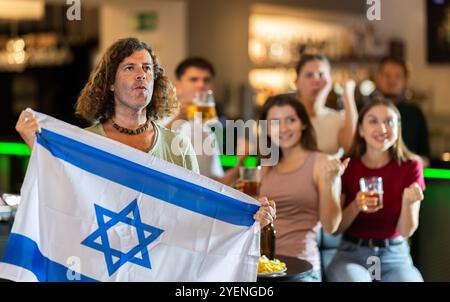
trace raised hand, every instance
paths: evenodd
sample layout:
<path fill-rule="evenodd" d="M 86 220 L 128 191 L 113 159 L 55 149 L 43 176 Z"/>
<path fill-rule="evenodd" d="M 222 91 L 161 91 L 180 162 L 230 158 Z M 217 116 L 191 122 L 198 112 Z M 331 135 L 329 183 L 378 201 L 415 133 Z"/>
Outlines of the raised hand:
<path fill-rule="evenodd" d="M 403 203 L 406 203 L 406 205 L 410 205 L 416 202 L 421 201 L 422 201 L 424 197 L 423 192 L 418 183 L 415 182 L 408 187 L 404 189 L 402 199 Z"/>
<path fill-rule="evenodd" d="M 336 178 L 341 177 L 347 167 L 350 160 L 350 158 L 346 158 L 342 163 L 339 159 L 329 159 L 324 165 L 325 176 L 325 180 L 328 182 L 333 182 Z"/>
<path fill-rule="evenodd" d="M 326 100 L 332 88 L 333 84 L 331 78 L 326 78 L 326 82 L 324 86 L 320 91 L 318 95 L 317 99 L 324 103 L 325 103 Z"/>
<path fill-rule="evenodd" d="M 354 103 L 355 101 L 355 94 L 356 82 L 353 80 L 346 80 L 343 84 L 343 93 L 344 107 L 346 103 L 350 102 Z"/>
<path fill-rule="evenodd" d="M 33 115 L 31 112 L 25 110 L 21 112 L 21 113 L 15 127 L 16 130 L 20 135 L 25 142 L 29 147 L 32 150 L 35 138 L 36 133 L 41 131 L 40 125 L 39 124 L 37 120 Z"/>

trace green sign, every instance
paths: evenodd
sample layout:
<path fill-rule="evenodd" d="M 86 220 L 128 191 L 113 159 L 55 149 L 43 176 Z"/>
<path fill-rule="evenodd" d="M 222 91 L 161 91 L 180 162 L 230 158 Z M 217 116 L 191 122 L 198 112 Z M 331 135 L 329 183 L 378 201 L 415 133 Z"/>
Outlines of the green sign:
<path fill-rule="evenodd" d="M 443 169 L 439 169 L 427 168 L 424 171 L 424 177 L 426 178 L 445 179 L 450 179 L 450 170 Z"/>
<path fill-rule="evenodd" d="M 22 143 L 4 142 L 0 142 L 0 155 L 8 155 L 25 156 L 29 156 L 30 154 L 30 150 L 28 146 Z"/>
<path fill-rule="evenodd" d="M 157 29 L 158 21 L 158 14 L 154 11 L 149 11 L 147 12 L 140 12 L 136 14 L 135 19 L 135 25 L 136 23 L 135 29 L 138 31 L 153 31 Z"/>
<path fill-rule="evenodd" d="M 234 167 L 238 165 L 238 157 L 235 155 L 221 155 L 220 157 L 221 165 L 224 167 Z M 258 164 L 259 159 L 255 156 L 247 156 L 244 161 L 244 163 L 243 163 L 245 167 L 256 167 Z"/>

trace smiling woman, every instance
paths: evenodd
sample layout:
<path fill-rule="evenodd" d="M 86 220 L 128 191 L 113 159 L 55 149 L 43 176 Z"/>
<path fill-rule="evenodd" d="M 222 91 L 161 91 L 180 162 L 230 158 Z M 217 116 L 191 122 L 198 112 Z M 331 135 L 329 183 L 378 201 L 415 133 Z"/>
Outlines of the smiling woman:
<path fill-rule="evenodd" d="M 414 266 L 410 255 L 408 242 L 404 239 L 411 236 L 418 227 L 420 205 L 423 198 L 422 191 L 426 188 L 422 172 L 422 165 L 418 157 L 409 151 L 405 146 L 402 139 L 400 114 L 394 104 L 386 99 L 374 99 L 361 109 L 358 124 L 357 134 L 350 154 L 351 158 L 350 164 L 342 177 L 343 213 L 342 220 L 336 233 L 344 233 L 342 242 L 326 273 L 328 280 L 341 282 L 358 281 L 372 281 L 374 276 L 364 265 L 369 257 L 376 255 L 380 262 L 381 271 L 377 271 L 378 281 L 410 281 L 423 281 L 421 274 Z M 359 185 L 361 178 L 376 177 L 383 180 L 383 188 L 376 197 L 365 195 Z M 365 206 L 367 202 L 377 202 L 379 197 L 383 199 L 383 207 L 374 208 Z"/>
<path fill-rule="evenodd" d="M 333 159 L 329 156 L 317 151 L 317 146 L 314 129 L 303 105 L 295 97 L 288 95 L 278 95 L 268 98 L 261 111 L 260 120 L 267 120 L 269 124 L 273 121 L 277 124 L 275 131 L 267 131 L 276 134 L 269 137 L 271 144 L 275 144 L 280 150 L 280 160 L 276 165 L 265 170 L 261 181 L 260 194 L 265 195 L 274 200 L 277 205 L 277 218 L 275 222 L 275 227 L 277 231 L 276 246 L 276 256 L 282 255 L 308 260 L 313 266 L 315 270 L 301 281 L 321 281 L 319 253 L 316 242 L 317 233 L 321 226 L 328 232 L 335 232 L 341 218 L 341 212 L 339 204 L 340 188 L 340 178 L 348 162 Z"/>
<path fill-rule="evenodd" d="M 405 145 L 403 141 L 401 129 L 401 116 L 398 110 L 392 102 L 387 99 L 380 98 L 373 100 L 361 109 L 358 124 L 357 134 L 350 153 L 351 157 L 361 158 L 365 156 L 370 161 L 369 152 L 376 150 L 381 151 L 385 162 L 393 158 L 399 164 L 409 159 L 417 159 L 418 157 L 411 153 Z M 376 165 L 383 166 L 378 157 Z"/>

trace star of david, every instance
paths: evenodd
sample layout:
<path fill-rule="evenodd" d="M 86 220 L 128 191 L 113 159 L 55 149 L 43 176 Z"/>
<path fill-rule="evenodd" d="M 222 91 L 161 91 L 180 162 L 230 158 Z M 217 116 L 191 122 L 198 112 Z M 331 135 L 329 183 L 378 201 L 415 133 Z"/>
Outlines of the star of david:
<path fill-rule="evenodd" d="M 98 226 L 96 230 L 81 242 L 81 244 L 104 253 L 106 263 L 109 275 L 110 276 L 115 272 L 123 265 L 128 262 L 150 269 L 152 268 L 147 247 L 164 232 L 160 229 L 141 222 L 137 199 L 134 199 L 131 203 L 118 213 L 111 211 L 96 204 L 94 204 Z M 127 252 L 120 251 L 111 247 L 107 231 L 111 228 L 115 226 L 120 222 L 136 229 L 137 237 L 139 243 Z M 111 218 L 105 222 L 105 217 Z"/>

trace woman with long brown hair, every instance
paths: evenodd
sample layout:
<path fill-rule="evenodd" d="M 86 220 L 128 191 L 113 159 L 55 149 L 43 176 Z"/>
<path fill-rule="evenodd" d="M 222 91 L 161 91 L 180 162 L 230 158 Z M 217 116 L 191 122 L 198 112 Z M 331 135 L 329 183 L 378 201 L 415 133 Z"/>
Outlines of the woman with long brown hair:
<path fill-rule="evenodd" d="M 318 152 L 314 129 L 304 107 L 295 97 L 287 95 L 277 95 L 269 98 L 262 108 L 260 120 L 267 120 L 269 125 L 274 121 L 279 123 L 274 125 L 275 129 L 269 129 L 272 136 L 267 139 L 279 148 L 280 159 L 276 165 L 264 168 L 261 184 L 260 195 L 269 197 L 277 203 L 277 218 L 274 222 L 277 231 L 276 248 L 276 254 L 295 257 L 307 260 L 313 265 L 313 274 L 302 281 L 321 281 L 320 259 L 316 239 L 317 233 L 322 226 L 327 232 L 334 232 L 341 221 L 341 210 L 339 205 L 340 189 L 340 178 L 349 160 L 342 162 L 328 155 Z"/>
<path fill-rule="evenodd" d="M 401 135 L 401 118 L 399 112 L 393 103 L 386 99 L 375 99 L 364 106 L 360 113 L 354 144 L 350 153 L 351 161 L 342 177 L 342 188 L 343 218 L 336 233 L 344 233 L 342 242 L 326 273 L 328 281 L 423 281 L 421 274 L 414 266 L 409 251 L 409 246 L 406 239 L 412 235 L 418 226 L 419 211 L 425 187 L 421 162 L 418 157 L 409 151 L 404 144 Z M 382 179 L 382 187 L 367 191 L 362 186 L 364 182 L 363 178 L 374 178 L 379 184 Z"/>

